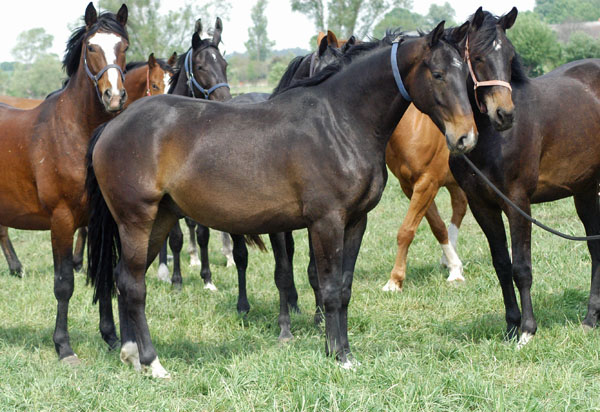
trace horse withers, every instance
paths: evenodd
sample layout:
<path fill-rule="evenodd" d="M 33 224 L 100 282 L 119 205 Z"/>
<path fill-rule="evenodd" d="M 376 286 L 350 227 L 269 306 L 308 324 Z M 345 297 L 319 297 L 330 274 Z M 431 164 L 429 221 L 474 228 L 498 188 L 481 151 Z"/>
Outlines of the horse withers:
<path fill-rule="evenodd" d="M 267 102 L 248 105 L 234 105 L 167 95 L 153 98 L 146 104 L 134 103 L 120 116 L 97 130 L 89 150 L 88 191 L 91 202 L 89 275 L 101 295 L 117 283 L 123 344 L 138 348 L 140 364 L 151 367 L 154 377 L 168 377 L 152 344 L 145 314 L 145 273 L 173 224 L 184 214 L 203 224 L 231 233 L 250 234 L 283 232 L 308 227 L 315 255 L 326 320 L 326 353 L 336 356 L 343 368 L 355 365 L 348 341 L 347 314 L 355 263 L 366 226 L 367 214 L 380 200 L 386 180 L 385 149 L 388 140 L 411 100 L 443 130 L 452 151 L 468 151 L 476 144 L 477 136 L 465 84 L 467 70 L 455 48 L 443 39 L 443 22 L 429 34 L 417 37 L 389 34 L 382 40 L 355 46 L 356 53 L 346 53 L 343 61 L 324 70 L 314 77 L 298 83 Z M 372 104 L 356 106 L 355 89 L 370 91 Z M 116 252 L 121 257 L 113 269 Z"/>

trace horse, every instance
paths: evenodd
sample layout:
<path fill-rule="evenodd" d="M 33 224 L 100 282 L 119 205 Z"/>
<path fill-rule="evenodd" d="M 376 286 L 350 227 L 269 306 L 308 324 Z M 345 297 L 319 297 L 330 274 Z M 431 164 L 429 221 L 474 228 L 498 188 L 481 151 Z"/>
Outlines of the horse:
<path fill-rule="evenodd" d="M 11 96 L 0 96 L 0 102 L 17 108 L 26 109 L 31 109 L 36 107 L 44 101 L 41 99 L 37 99 L 23 98 Z"/>
<path fill-rule="evenodd" d="M 182 213 L 203 224 L 231 233 L 278 233 L 308 227 L 314 249 L 326 320 L 326 354 L 335 356 L 343 367 L 354 367 L 347 332 L 347 312 L 355 263 L 366 224 L 366 215 L 380 200 L 386 179 L 385 145 L 411 100 L 445 132 L 448 144 L 456 152 L 466 152 L 476 144 L 477 135 L 465 85 L 467 70 L 455 47 L 443 40 L 444 22 L 428 34 L 415 37 L 388 33 L 384 39 L 355 46 L 356 53 L 348 52 L 339 64 L 328 67 L 312 78 L 298 83 L 264 103 L 236 106 L 218 102 L 167 95 L 157 96 L 144 104 L 134 103 L 120 116 L 96 130 L 89 148 L 87 185 L 90 204 L 88 275 L 98 295 L 106 295 L 117 282 L 123 355 L 151 368 L 153 377 L 170 377 L 162 365 L 152 344 L 145 315 L 145 271 L 159 251 L 166 236 Z M 356 106 L 354 96 L 355 90 L 369 90 L 372 104 Z"/>
<path fill-rule="evenodd" d="M 471 91 L 470 95 L 480 136 L 478 146 L 466 157 L 513 202 L 525 212 L 530 213 L 532 203 L 542 203 L 573 196 L 578 217 L 582 222 L 588 235 L 600 234 L 600 215 L 598 207 L 598 190 L 600 179 L 600 59 L 587 59 L 568 63 L 540 77 L 528 78 L 510 41 L 493 42 L 492 47 L 508 50 L 511 54 L 511 75 L 512 97 L 515 108 L 512 129 L 500 130 L 484 113 L 494 111 L 493 101 L 478 99 Z M 531 340 L 537 329 L 530 292 L 532 283 L 531 246 L 531 223 L 499 197 L 471 171 L 464 158 L 451 155 L 450 168 L 460 186 L 466 193 L 471 211 L 484 233 L 489 244 L 493 265 L 501 287 L 504 300 L 507 338 L 518 340 L 516 347 L 520 348 Z M 587 241 L 591 262 L 591 284 L 587 313 L 582 323 L 587 327 L 595 327 L 600 309 L 600 240 Z M 510 231 L 512 260 L 507 248 L 507 238 L 502 219 L 502 212 L 507 216 Z M 513 280 L 519 292 L 522 314 L 517 301 Z"/>
<path fill-rule="evenodd" d="M 54 261 L 54 293 L 58 303 L 55 329 L 53 339 L 59 359 L 69 364 L 80 362 L 70 346 L 67 324 L 68 307 L 74 284 L 72 255 L 73 251 L 73 236 L 76 228 L 86 225 L 88 216 L 85 189 L 85 154 L 92 131 L 99 125 L 113 118 L 123 107 L 127 94 L 123 85 L 122 71 L 125 65 L 125 52 L 129 42 L 126 27 L 128 11 L 124 4 L 116 14 L 105 12 L 99 15 L 91 2 L 85 10 L 84 25 L 73 32 L 68 42 L 63 63 L 69 79 L 64 89 L 46 99 L 38 106 L 30 110 L 17 109 L 4 105 L 0 106 L 0 162 L 3 166 L 0 181 L 0 225 L 29 230 L 50 230 Z"/>
<path fill-rule="evenodd" d="M 442 251 L 441 263 L 449 268 L 448 281 L 464 281 L 462 264 L 456 250 L 459 229 L 467 209 L 467 198 L 450 171 L 448 162 L 450 154 L 443 136 L 429 118 L 418 111 L 414 106 L 410 106 L 392 136 L 386 149 L 386 164 L 399 181 L 403 191 L 410 200 L 408 211 L 397 234 L 398 250 L 390 278 L 383 288 L 384 291 L 401 291 L 405 280 L 408 249 L 415 235 L 417 227 L 425 216 L 434 235 L 440 244 Z M 495 41 L 501 44 L 506 42 L 506 30 L 510 28 L 516 19 L 517 12 L 516 8 L 500 18 L 494 19 L 480 7 L 470 19 L 471 24 L 468 37 L 472 54 L 477 61 L 474 70 L 478 78 L 505 78 L 508 74 L 501 71 L 509 68 L 508 62 L 511 57 L 510 52 L 500 49 L 491 53 L 487 50 L 490 43 Z M 451 197 L 452 213 L 451 223 L 448 230 L 441 218 L 434 199 L 441 186 L 447 187 Z M 488 91 L 485 99 L 495 99 L 499 102 L 497 109 L 509 120 L 513 105 L 509 98 L 500 98 L 499 94 L 507 94 L 508 88 L 498 87 Z M 466 50 L 466 43 L 462 43 L 461 50 Z M 489 114 L 495 115 L 496 111 L 490 111 Z"/>

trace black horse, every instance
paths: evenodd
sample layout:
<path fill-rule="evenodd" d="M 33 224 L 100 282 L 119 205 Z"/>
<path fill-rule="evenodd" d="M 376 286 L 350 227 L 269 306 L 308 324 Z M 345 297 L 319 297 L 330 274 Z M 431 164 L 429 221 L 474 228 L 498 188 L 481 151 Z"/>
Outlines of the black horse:
<path fill-rule="evenodd" d="M 493 122 L 478 109 L 472 91 L 470 95 L 480 136 L 478 145 L 467 157 L 501 190 L 522 209 L 529 213 L 531 203 L 547 202 L 570 196 L 574 197 L 577 213 L 589 235 L 600 233 L 600 212 L 598 206 L 598 185 L 600 178 L 600 60 L 592 59 L 568 63 L 545 75 L 534 79 L 527 78 L 521 66 L 519 57 L 503 32 L 512 25 L 516 16 L 516 10 L 506 18 L 498 19 L 487 13 L 483 26 L 497 35 L 486 47 L 490 55 L 502 54 L 511 64 L 511 76 L 502 80 L 510 81 L 515 109 L 512 129 L 502 131 L 501 123 Z M 449 162 L 454 176 L 467 195 L 472 212 L 487 237 L 495 270 L 502 290 L 505 306 L 508 338 L 515 338 L 521 328 L 519 347 L 527 343 L 536 332 L 537 327 L 533 312 L 530 290 L 532 284 L 531 261 L 531 224 L 500 198 L 476 176 L 461 157 L 452 157 Z M 589 241 L 588 247 L 592 260 L 592 277 L 588 312 L 582 324 L 593 328 L 596 324 L 600 309 L 600 241 Z M 509 223 L 512 249 L 512 261 L 507 248 L 507 239 L 501 215 L 504 211 Z M 481 109 L 493 111 L 493 102 L 480 94 L 479 99 Z M 517 301 L 513 281 L 519 291 L 522 310 L 522 316 Z"/>

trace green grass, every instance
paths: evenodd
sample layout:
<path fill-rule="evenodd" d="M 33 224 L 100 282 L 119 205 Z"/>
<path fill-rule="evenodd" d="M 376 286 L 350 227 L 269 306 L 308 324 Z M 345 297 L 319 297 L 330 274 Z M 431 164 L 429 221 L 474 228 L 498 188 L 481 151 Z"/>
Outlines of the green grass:
<path fill-rule="evenodd" d="M 156 279 L 156 265 L 149 270 L 147 315 L 153 340 L 163 364 L 172 374 L 171 381 L 156 381 L 121 364 L 117 353 L 108 351 L 97 330 L 97 307 L 91 304 L 92 293 L 81 274 L 76 275 L 76 288 L 71 304 L 69 321 L 72 346 L 84 363 L 76 369 L 58 363 L 52 341 L 56 303 L 52 291 L 52 266 L 49 232 L 11 232 L 15 247 L 28 272 L 25 279 L 10 277 L 4 260 L 0 264 L 0 411 L 22 410 L 33 411 L 195 411 L 312 410 L 471 411 L 569 411 L 600 410 L 599 332 L 585 332 L 579 325 L 588 303 L 590 263 L 586 244 L 563 241 L 534 228 L 533 233 L 534 307 L 540 329 L 533 341 L 520 351 L 502 339 L 505 327 L 502 298 L 485 238 L 469 213 L 459 239 L 459 253 L 465 265 L 466 284 L 455 286 L 446 284 L 447 272 L 438 265 L 440 250 L 426 223 L 421 224 L 409 254 L 409 267 L 404 292 L 396 295 L 382 292 L 395 256 L 395 234 L 409 203 L 392 177 L 379 206 L 372 212 L 357 265 L 349 316 L 349 331 L 353 352 L 362 364 L 356 371 L 344 371 L 324 355 L 324 337 L 312 324 L 314 300 L 305 272 L 307 263 L 306 235 L 296 232 L 295 274 L 303 314 L 292 314 L 293 342 L 278 344 L 278 297 L 273 281 L 273 257 L 251 249 L 248 273 L 248 291 L 252 311 L 243 319 L 235 313 L 237 286 L 234 268 L 225 268 L 218 236 L 212 235 L 210 248 L 214 281 L 220 290 L 214 294 L 203 289 L 198 271 L 188 269 L 189 257 L 184 253 L 184 290 L 177 294 Z M 570 200 L 534 207 L 535 217 L 562 230 L 584 233 Z M 447 191 L 438 196 L 439 207 L 447 217 L 450 209 Z"/>

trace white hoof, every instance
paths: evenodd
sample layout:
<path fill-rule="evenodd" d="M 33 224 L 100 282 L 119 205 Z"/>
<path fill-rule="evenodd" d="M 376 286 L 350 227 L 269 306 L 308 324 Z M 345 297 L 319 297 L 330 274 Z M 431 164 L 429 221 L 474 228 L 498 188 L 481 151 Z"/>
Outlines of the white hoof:
<path fill-rule="evenodd" d="M 61 362 L 67 365 L 72 366 L 79 366 L 81 363 L 80 359 L 78 358 L 76 354 L 69 356 L 62 359 L 61 358 Z"/>
<path fill-rule="evenodd" d="M 190 267 L 196 267 L 201 266 L 201 263 L 198 257 L 197 252 L 196 254 L 192 253 L 190 253 Z"/>
<path fill-rule="evenodd" d="M 523 332 L 517 344 L 517 349 L 519 350 L 523 348 L 534 336 L 534 335 L 527 332 Z"/>
<path fill-rule="evenodd" d="M 355 370 L 360 366 L 360 362 L 356 361 L 358 360 L 353 360 L 347 359 L 344 363 L 340 363 L 340 367 L 343 369 L 348 370 Z"/>
<path fill-rule="evenodd" d="M 160 363 L 158 357 L 151 363 L 150 367 L 152 372 L 152 377 L 155 378 L 166 379 L 170 379 L 171 377 L 170 373 L 167 372 Z"/>
<path fill-rule="evenodd" d="M 218 290 L 216 286 L 212 283 L 207 283 L 206 285 L 205 283 L 204 289 L 209 289 L 207 290 L 213 291 L 213 292 Z"/>
<path fill-rule="evenodd" d="M 235 262 L 232 254 L 228 255 L 226 255 L 227 260 L 226 267 L 230 267 L 235 266 Z"/>
<path fill-rule="evenodd" d="M 159 265 L 159 266 L 157 274 L 158 279 L 162 281 L 167 283 L 171 283 L 169 270 L 166 264 L 163 263 Z"/>
<path fill-rule="evenodd" d="M 463 275 L 462 264 L 461 266 L 452 268 L 449 275 L 447 279 L 448 282 L 453 282 L 457 281 L 464 282 L 465 280 L 464 276 Z"/>
<path fill-rule="evenodd" d="M 384 291 L 401 292 L 402 290 L 402 288 L 398 286 L 395 282 L 390 279 L 382 289 Z"/>
<path fill-rule="evenodd" d="M 127 342 L 121 347 L 120 357 L 121 361 L 125 364 L 132 365 L 135 371 L 141 371 L 141 364 L 139 358 L 139 354 L 137 344 L 134 342 Z"/>

